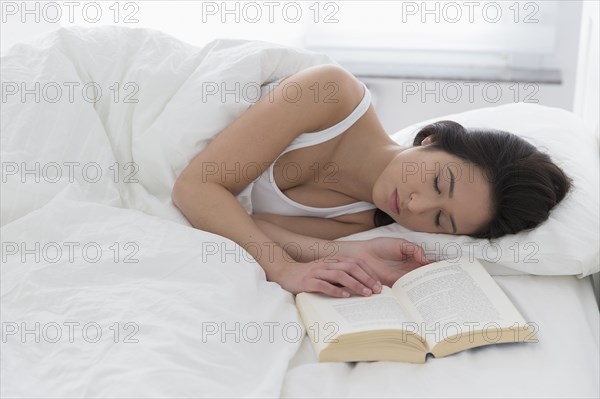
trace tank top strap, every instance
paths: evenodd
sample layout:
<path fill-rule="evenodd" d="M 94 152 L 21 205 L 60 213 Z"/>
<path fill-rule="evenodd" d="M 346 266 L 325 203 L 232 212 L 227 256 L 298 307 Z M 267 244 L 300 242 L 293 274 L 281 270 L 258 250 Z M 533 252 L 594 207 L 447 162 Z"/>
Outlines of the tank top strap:
<path fill-rule="evenodd" d="M 329 218 L 376 208 L 373 204 L 363 201 L 335 207 L 321 208 L 303 205 L 289 198 L 278 188 L 273 175 L 273 169 L 275 161 L 270 166 L 257 180 L 252 191 L 252 198 L 253 212 L 273 213 L 282 215 L 297 216 L 309 216 Z M 363 82 L 360 82 L 364 88 L 364 94 L 362 100 L 350 114 L 340 122 L 324 130 L 299 135 L 276 160 L 284 154 L 292 150 L 319 144 L 340 135 L 353 125 L 369 108 L 371 101 L 371 93 Z"/>
<path fill-rule="evenodd" d="M 290 151 L 305 147 L 319 144 L 332 139 L 346 131 L 349 128 L 368 110 L 371 102 L 371 93 L 363 82 L 360 82 L 364 89 L 364 94 L 362 100 L 350 114 L 346 118 L 334 125 L 326 129 L 320 131 L 300 134 L 285 150 L 280 156 Z"/>

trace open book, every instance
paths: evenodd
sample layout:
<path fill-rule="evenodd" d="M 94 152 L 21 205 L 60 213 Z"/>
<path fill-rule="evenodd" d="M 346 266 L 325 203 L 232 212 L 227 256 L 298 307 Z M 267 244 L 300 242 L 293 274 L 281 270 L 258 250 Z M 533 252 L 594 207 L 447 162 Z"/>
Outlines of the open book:
<path fill-rule="evenodd" d="M 296 303 L 312 343 L 320 361 L 400 361 L 424 364 L 428 353 L 432 353 L 436 358 L 446 356 L 463 350 L 485 345 L 512 342 L 537 342 L 535 323 L 528 323 L 477 259 L 471 262 L 466 260 L 452 261 L 440 261 L 423 266 L 404 275 L 391 288 L 384 286 L 381 293 L 366 297 L 335 298 L 315 293 L 301 293 L 296 296 Z"/>

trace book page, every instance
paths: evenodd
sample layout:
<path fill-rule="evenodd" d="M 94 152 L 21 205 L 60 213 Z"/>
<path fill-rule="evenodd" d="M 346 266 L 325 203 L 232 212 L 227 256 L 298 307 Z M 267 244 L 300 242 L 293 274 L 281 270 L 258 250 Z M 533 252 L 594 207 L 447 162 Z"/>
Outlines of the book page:
<path fill-rule="evenodd" d="M 296 296 L 296 302 L 306 323 L 310 324 L 315 322 L 326 323 L 334 323 L 339 334 L 367 331 L 391 328 L 402 328 L 402 324 L 411 321 L 409 314 L 401 306 L 389 287 L 383 286 L 381 293 L 365 297 L 355 295 L 349 298 L 335 298 L 315 293 L 301 293 Z M 303 306 L 305 302 L 309 306 Z"/>
<path fill-rule="evenodd" d="M 416 311 L 421 334 L 430 347 L 450 336 L 464 332 L 483 330 L 491 327 L 500 328 L 508 328 L 518 323 L 522 325 L 526 324 L 519 312 L 477 259 L 470 263 L 466 261 L 446 261 L 436 262 L 411 271 L 399 279 L 393 286 L 394 293 L 405 308 Z"/>
<path fill-rule="evenodd" d="M 322 294 L 302 292 L 296 295 L 296 303 L 310 339 L 320 357 L 321 352 L 331 344 L 339 343 L 338 337 L 346 334 L 393 330 L 398 330 L 401 342 L 413 342 L 412 346 L 414 347 L 414 338 L 419 336 L 414 322 L 400 304 L 390 288 L 383 285 L 381 294 L 374 294 L 370 297 L 354 296 L 347 298 L 334 298 Z M 422 347 L 422 342 L 418 347 Z"/>

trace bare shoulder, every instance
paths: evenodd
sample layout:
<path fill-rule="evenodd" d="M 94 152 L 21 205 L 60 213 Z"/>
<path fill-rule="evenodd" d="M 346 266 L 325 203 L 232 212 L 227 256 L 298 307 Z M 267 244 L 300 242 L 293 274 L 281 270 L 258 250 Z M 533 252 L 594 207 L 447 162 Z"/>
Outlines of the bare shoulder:
<path fill-rule="evenodd" d="M 312 76 L 310 78 L 304 77 L 304 87 L 308 87 L 308 92 L 302 94 L 309 96 L 309 102 L 314 102 L 311 107 L 315 109 L 314 105 L 317 105 L 316 110 L 321 116 L 320 121 L 320 125 L 315 127 L 315 131 L 327 128 L 339 122 L 352 112 L 361 101 L 364 95 L 364 88 L 360 81 L 352 74 L 340 66 L 331 64 L 326 64 L 309 68 L 302 72 Z"/>

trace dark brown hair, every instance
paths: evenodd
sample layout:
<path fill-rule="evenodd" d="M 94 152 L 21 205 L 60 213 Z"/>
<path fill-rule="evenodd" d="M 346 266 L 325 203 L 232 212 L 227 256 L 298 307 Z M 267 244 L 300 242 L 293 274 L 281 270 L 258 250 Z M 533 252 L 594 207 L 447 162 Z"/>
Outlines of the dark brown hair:
<path fill-rule="evenodd" d="M 481 168 L 491 185 L 494 214 L 490 222 L 477 232 L 468 235 L 474 238 L 497 238 L 507 234 L 515 234 L 524 230 L 533 229 L 548 219 L 550 211 L 563 199 L 572 187 L 572 181 L 547 155 L 525 140 L 511 133 L 494 129 L 465 128 L 454 121 L 439 121 L 426 126 L 417 133 L 412 146 L 419 146 L 426 137 L 432 136 L 433 143 L 423 148 L 428 151 L 441 150 L 456 156 Z M 388 215 L 377 208 L 374 218 L 376 228 L 396 222 Z"/>

